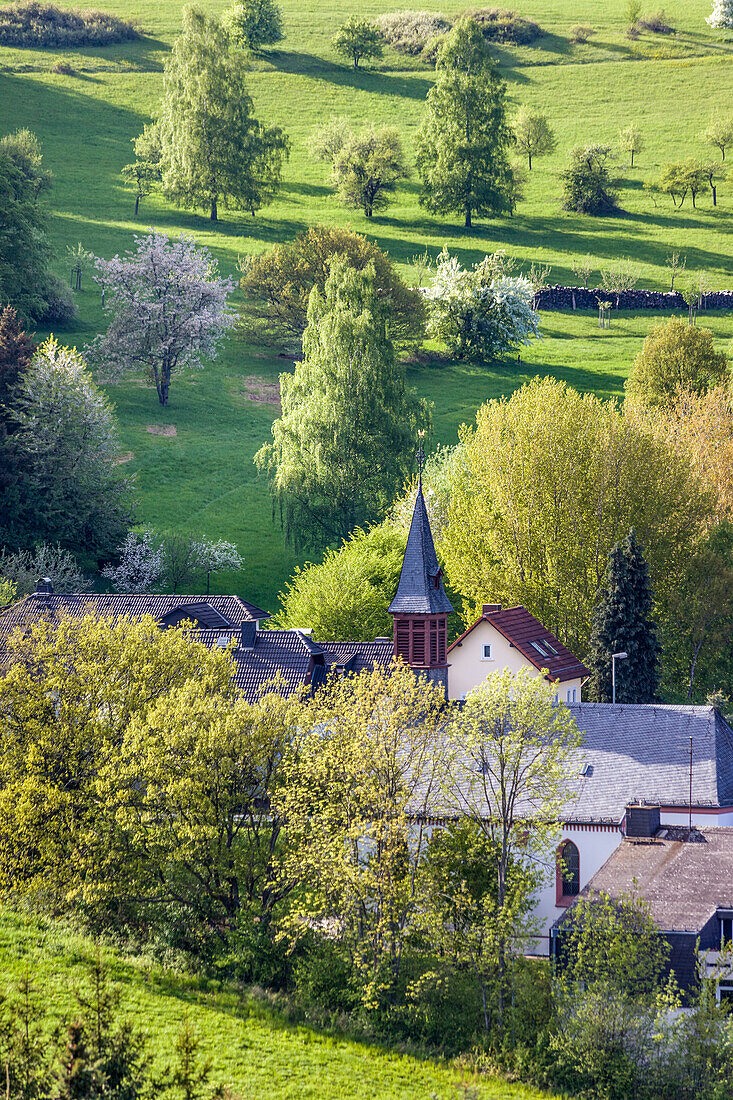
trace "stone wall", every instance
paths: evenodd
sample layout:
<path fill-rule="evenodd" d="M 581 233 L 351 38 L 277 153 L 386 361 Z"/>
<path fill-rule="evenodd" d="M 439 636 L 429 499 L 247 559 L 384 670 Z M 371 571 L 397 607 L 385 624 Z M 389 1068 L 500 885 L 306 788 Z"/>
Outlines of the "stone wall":
<path fill-rule="evenodd" d="M 624 309 L 653 309 L 657 310 L 687 308 L 680 293 L 635 289 L 614 293 L 599 289 L 588 289 L 555 285 L 543 288 L 536 296 L 536 307 L 541 310 L 574 309 L 597 309 L 599 301 L 610 301 L 615 308 Z M 726 290 L 704 294 L 701 305 L 701 309 L 733 309 L 733 291 Z"/>

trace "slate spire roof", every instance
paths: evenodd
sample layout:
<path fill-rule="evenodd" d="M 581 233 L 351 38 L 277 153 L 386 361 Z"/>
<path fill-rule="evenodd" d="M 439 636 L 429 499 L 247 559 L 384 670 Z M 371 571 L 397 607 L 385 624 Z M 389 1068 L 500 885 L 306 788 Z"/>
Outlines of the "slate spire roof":
<path fill-rule="evenodd" d="M 420 476 L 417 494 L 397 592 L 388 610 L 390 614 L 450 614 L 453 608 L 443 588 L 442 571 L 439 566 L 422 489 L 422 481 Z"/>

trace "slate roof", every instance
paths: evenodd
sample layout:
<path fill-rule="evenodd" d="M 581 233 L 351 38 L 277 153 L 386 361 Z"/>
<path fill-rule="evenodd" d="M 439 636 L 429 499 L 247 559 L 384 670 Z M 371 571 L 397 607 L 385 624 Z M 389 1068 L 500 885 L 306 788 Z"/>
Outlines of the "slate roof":
<path fill-rule="evenodd" d="M 386 668 L 392 660 L 392 641 L 332 643 L 318 643 L 300 630 L 265 630 L 257 632 L 251 649 L 242 648 L 240 630 L 200 630 L 195 637 L 210 648 L 216 645 L 225 646 L 234 640 L 235 683 L 248 702 L 255 702 L 277 680 L 277 691 L 287 696 L 301 687 L 314 688 L 324 681 L 328 673 L 337 669 L 353 674 L 378 666 Z"/>
<path fill-rule="evenodd" d="M 656 837 L 649 839 L 625 838 L 582 890 L 580 896 L 590 896 L 602 892 L 613 898 L 632 890 L 649 904 L 651 916 L 661 930 L 667 932 L 699 932 L 718 909 L 733 909 L 733 827 L 719 826 L 693 830 L 690 840 L 677 839 L 687 834 L 687 829 L 662 828 Z M 555 924 L 560 926 L 572 911 L 572 905 Z"/>
<path fill-rule="evenodd" d="M 484 613 L 449 647 L 448 652 L 461 645 L 464 639 L 483 621 L 490 623 L 537 669 L 547 669 L 551 680 L 559 682 L 588 676 L 590 672 L 586 666 L 577 658 L 538 620 L 521 605 L 510 608 Z M 532 641 L 540 644 L 544 650 L 543 655 L 533 646 Z"/>
<path fill-rule="evenodd" d="M 733 732 L 719 713 L 710 706 L 581 703 L 567 706 L 585 737 L 585 744 L 578 752 L 578 772 L 574 786 L 578 797 L 568 807 L 567 820 L 620 822 L 628 804 L 637 802 L 686 807 L 689 801 L 689 749 L 691 736 L 693 744 L 693 804 L 700 807 L 733 806 Z M 589 775 L 580 776 L 583 764 L 589 765 Z"/>
<path fill-rule="evenodd" d="M 388 609 L 391 614 L 424 614 L 451 613 L 453 608 L 443 588 L 442 575 L 438 562 L 421 484 L 418 489 L 399 582 L 396 594 Z"/>

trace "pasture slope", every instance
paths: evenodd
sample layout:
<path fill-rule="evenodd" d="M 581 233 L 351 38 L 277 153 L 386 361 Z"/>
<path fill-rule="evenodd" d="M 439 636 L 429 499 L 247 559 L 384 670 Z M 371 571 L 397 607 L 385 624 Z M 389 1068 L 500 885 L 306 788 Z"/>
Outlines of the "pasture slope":
<path fill-rule="evenodd" d="M 483 1077 L 477 1080 L 444 1061 L 423 1059 L 361 1043 L 291 1021 L 262 993 L 176 973 L 144 958 L 102 948 L 101 960 L 120 999 L 120 1015 L 132 1020 L 146 1034 L 156 1076 L 171 1062 L 175 1043 L 186 1015 L 200 1041 L 199 1056 L 212 1062 L 212 1085 L 220 1082 L 230 1088 L 234 1097 L 249 1100 L 265 1096 L 270 1100 L 427 1100 L 459 1100 L 472 1085 L 479 1100 L 554 1100 L 551 1095 L 526 1087 Z M 0 910 L 0 989 L 12 999 L 19 980 L 30 976 L 37 995 L 41 990 L 51 1018 L 71 1023 L 78 1008 L 73 991 L 83 991 L 98 949 L 92 941 L 53 922 Z"/>
<path fill-rule="evenodd" d="M 279 200 L 252 219 L 228 210 L 214 229 L 204 216 L 177 210 L 155 195 L 143 201 L 138 222 L 132 220 L 133 200 L 118 172 L 132 157 L 131 141 L 154 112 L 161 93 L 163 57 L 180 28 L 181 4 L 165 0 L 94 0 L 97 6 L 139 22 L 145 37 L 121 46 L 72 50 L 0 50 L 0 133 L 26 125 L 39 136 L 55 180 L 50 202 L 58 271 L 65 274 L 65 247 L 79 243 L 105 257 L 130 246 L 133 234 L 151 225 L 170 234 L 186 231 L 213 250 L 225 274 L 234 274 L 238 255 L 268 247 L 319 221 L 350 225 L 370 233 L 409 274 L 410 258 L 427 247 L 434 256 L 445 243 L 467 263 L 503 247 L 527 269 L 532 261 L 550 265 L 552 282 L 569 282 L 572 259 L 590 253 L 602 265 L 629 256 L 638 267 L 641 285 L 663 288 L 669 283 L 664 260 L 673 248 L 686 253 L 688 271 L 706 270 L 713 287 L 732 286 L 733 180 L 721 184 L 716 208 L 703 196 L 696 210 L 649 198 L 643 187 L 665 161 L 706 153 L 697 136 L 715 108 L 733 103 L 733 42 L 705 26 L 710 0 L 673 0 L 665 6 L 676 36 L 644 35 L 634 42 L 625 35 L 623 0 L 512 0 L 512 5 L 548 32 L 534 46 L 497 50 L 512 100 L 545 110 L 558 136 L 558 152 L 535 163 L 515 217 L 477 224 L 469 234 L 456 222 L 430 216 L 419 205 L 415 175 L 401 186 L 387 213 L 370 221 L 337 205 L 326 184 L 326 169 L 308 156 L 307 138 L 315 124 L 343 114 L 357 125 L 373 121 L 398 124 L 410 159 L 432 72 L 389 50 L 375 68 L 358 72 L 338 59 L 329 41 L 337 26 L 351 12 L 369 15 L 406 6 L 390 0 L 282 0 L 287 37 L 280 47 L 252 61 L 246 78 L 259 115 L 289 132 L 294 146 Z M 140 521 L 236 541 L 245 559 L 243 571 L 216 578 L 217 590 L 237 590 L 269 608 L 296 563 L 272 517 L 267 489 L 251 464 L 276 412 L 277 374 L 289 366 L 273 349 L 249 347 L 232 337 L 215 365 L 175 381 L 170 407 L 162 411 L 142 378 L 107 387 L 119 415 L 127 468 L 137 474 Z M 591 313 L 546 313 L 542 320 L 543 340 L 514 361 L 485 368 L 424 356 L 409 367 L 412 385 L 435 402 L 435 442 L 448 443 L 481 401 L 510 391 L 535 373 L 549 373 L 605 397 L 619 396 L 631 360 L 654 317 L 648 313 L 621 315 L 602 333 Z M 615 139 L 619 128 L 632 122 L 641 128 L 646 145 L 633 170 L 620 163 L 622 217 L 596 219 L 560 212 L 558 172 L 575 141 Z M 81 346 L 98 331 L 103 321 L 96 290 L 88 285 L 78 296 L 79 322 L 61 338 Z M 730 314 L 705 318 L 723 348 L 733 333 Z M 569 43 L 570 28 L 581 21 L 592 25 L 597 34 L 584 46 Z M 422 0 L 414 5 L 456 13 L 465 3 Z M 72 77 L 51 71 L 61 59 L 77 70 Z M 203 5 L 221 12 L 225 0 Z"/>

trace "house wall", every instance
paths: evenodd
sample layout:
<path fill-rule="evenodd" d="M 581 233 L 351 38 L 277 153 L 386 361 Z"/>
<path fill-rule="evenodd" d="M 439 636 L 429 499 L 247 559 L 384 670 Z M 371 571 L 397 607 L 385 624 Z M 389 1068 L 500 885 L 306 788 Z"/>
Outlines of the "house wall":
<path fill-rule="evenodd" d="M 462 699 L 475 687 L 484 681 L 491 673 L 508 668 L 515 673 L 522 668 L 528 668 L 539 676 L 539 670 L 505 639 L 501 633 L 486 620 L 482 620 L 468 636 L 448 654 L 449 667 L 448 674 L 448 698 L 453 699 Z M 558 684 L 559 701 L 568 702 L 566 691 L 570 691 L 570 702 L 580 702 L 582 679 L 577 678 Z M 483 659 L 483 644 L 491 644 L 492 656 L 490 660 Z M 573 699 L 573 690 L 576 694 Z"/>
<path fill-rule="evenodd" d="M 580 861 L 580 873 L 579 890 L 583 889 L 590 879 L 608 859 L 623 838 L 619 826 L 585 825 L 563 825 L 560 844 L 570 840 L 578 847 Z M 567 906 L 557 904 L 556 889 L 556 869 L 554 864 L 546 869 L 545 883 L 539 893 L 533 914 L 540 924 L 540 938 L 536 946 L 536 953 L 544 955 L 549 954 L 549 936 L 551 926 L 562 914 Z"/>

